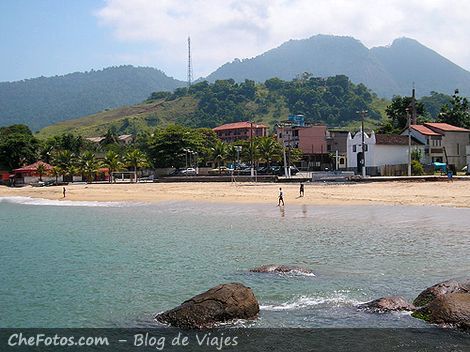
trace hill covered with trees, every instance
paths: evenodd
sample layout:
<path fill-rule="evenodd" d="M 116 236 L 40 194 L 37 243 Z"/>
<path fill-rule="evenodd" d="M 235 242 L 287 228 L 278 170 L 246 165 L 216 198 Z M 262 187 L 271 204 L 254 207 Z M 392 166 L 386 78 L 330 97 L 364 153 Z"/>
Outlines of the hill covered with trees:
<path fill-rule="evenodd" d="M 160 125 L 175 123 L 189 127 L 214 127 L 223 123 L 252 120 L 273 126 L 278 122 L 286 119 L 289 114 L 304 114 L 307 122 L 314 123 L 324 123 L 330 126 L 345 126 L 358 118 L 356 111 L 365 109 L 369 110 L 369 116 L 376 121 L 380 120 L 385 107 L 382 100 L 378 99 L 366 86 L 353 84 L 346 76 L 340 75 L 327 78 L 318 78 L 306 73 L 290 81 L 273 78 L 261 83 L 248 80 L 238 83 L 233 80 L 219 80 L 213 83 L 201 82 L 193 85 L 189 88 L 178 88 L 172 92 L 154 92 L 144 103 L 88 116 L 83 118 L 59 123 L 41 130 L 40 135 L 47 136 L 63 133 L 71 132 L 86 136 L 102 135 L 111 127 L 118 133 L 130 133 L 135 134 L 143 130 L 150 130 Z"/>
<path fill-rule="evenodd" d="M 0 82 L 0 126 L 21 123 L 27 124 L 33 131 L 54 123 L 126 105 L 135 104 L 145 99 L 154 90 L 171 91 L 184 85 L 185 83 L 166 76 L 162 71 L 147 67 L 120 66 L 107 68 L 102 70 L 68 74 L 63 76 L 47 77 L 42 77 L 14 82 Z"/>

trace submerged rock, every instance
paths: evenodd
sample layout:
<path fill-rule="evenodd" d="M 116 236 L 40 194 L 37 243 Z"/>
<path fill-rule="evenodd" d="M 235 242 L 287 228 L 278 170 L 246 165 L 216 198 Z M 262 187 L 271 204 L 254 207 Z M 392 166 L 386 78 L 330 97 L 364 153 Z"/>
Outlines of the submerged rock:
<path fill-rule="evenodd" d="M 279 265 L 269 264 L 270 265 L 265 265 L 251 269 L 250 268 L 250 272 L 265 273 L 275 273 L 294 274 L 298 274 L 309 275 L 314 276 L 314 272 L 308 269 L 296 266 L 283 265 Z"/>
<path fill-rule="evenodd" d="M 394 311 L 413 311 L 417 308 L 406 300 L 406 299 L 400 296 L 386 296 L 388 297 L 383 297 L 357 306 L 358 308 L 375 312 L 382 313 Z"/>
<path fill-rule="evenodd" d="M 259 311 L 259 304 L 251 289 L 240 283 L 230 283 L 217 286 L 186 301 L 177 307 L 157 315 L 155 318 L 159 322 L 182 328 L 208 328 L 213 327 L 216 323 L 227 322 L 237 319 L 252 319 L 256 318 Z"/>
<path fill-rule="evenodd" d="M 453 293 L 470 293 L 470 279 L 458 280 L 451 280 L 445 281 L 432 286 L 428 288 L 421 292 L 418 296 L 413 302 L 414 306 L 421 307 L 425 306 L 431 302 L 436 298 L 445 295 Z"/>
<path fill-rule="evenodd" d="M 450 293 L 448 294 L 439 296 L 433 300 L 426 306 L 421 308 L 413 314 L 414 317 L 422 319 L 434 324 L 448 324 L 465 329 L 470 329 L 470 293 Z"/>

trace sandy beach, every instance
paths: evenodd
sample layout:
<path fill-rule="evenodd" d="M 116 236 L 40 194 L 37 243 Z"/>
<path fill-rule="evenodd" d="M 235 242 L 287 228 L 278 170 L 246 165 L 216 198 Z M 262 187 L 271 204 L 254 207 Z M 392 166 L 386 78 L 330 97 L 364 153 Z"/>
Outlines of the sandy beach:
<path fill-rule="evenodd" d="M 369 204 L 416 205 L 426 205 L 460 207 L 470 207 L 470 183 L 462 181 L 452 183 L 442 182 L 386 182 L 343 184 L 305 184 L 305 197 L 299 198 L 299 184 L 244 183 L 163 183 L 113 184 L 79 184 L 66 186 L 67 194 L 65 199 L 79 201 L 121 201 L 144 202 L 190 201 L 229 203 L 260 203 L 277 205 L 277 198 L 279 187 L 283 189 L 286 205 L 295 204 L 299 205 L 306 204 L 326 205 Z M 62 199 L 62 187 L 32 187 L 28 186 L 21 188 L 0 187 L 0 197 L 20 196 L 56 200 Z"/>

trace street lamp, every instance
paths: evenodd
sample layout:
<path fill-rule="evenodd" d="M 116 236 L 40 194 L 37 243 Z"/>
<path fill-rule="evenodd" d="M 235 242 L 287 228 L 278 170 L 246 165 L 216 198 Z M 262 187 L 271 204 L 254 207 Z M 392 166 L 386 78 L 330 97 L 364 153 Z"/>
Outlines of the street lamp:
<path fill-rule="evenodd" d="M 366 110 L 364 110 L 355 112 L 361 115 L 361 131 L 362 147 L 361 145 L 362 153 L 361 161 L 362 167 L 362 177 L 366 177 L 366 169 L 365 150 L 364 124 L 364 120 L 366 116 L 368 111 Z"/>
<path fill-rule="evenodd" d="M 405 109 L 407 117 L 408 133 L 408 168 L 407 173 L 409 177 L 410 177 L 412 173 L 411 166 L 411 126 L 410 109 L 408 108 Z"/>

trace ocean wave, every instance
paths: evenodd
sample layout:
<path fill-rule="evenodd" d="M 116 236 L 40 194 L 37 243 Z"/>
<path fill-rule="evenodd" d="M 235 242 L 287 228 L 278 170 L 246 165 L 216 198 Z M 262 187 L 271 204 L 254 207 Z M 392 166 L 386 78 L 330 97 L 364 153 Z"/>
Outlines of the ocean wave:
<path fill-rule="evenodd" d="M 139 203 L 115 202 L 86 201 L 55 200 L 46 199 L 42 198 L 36 198 L 21 196 L 13 196 L 9 197 L 0 197 L 0 203 L 10 203 L 28 205 L 55 206 L 82 207 L 122 207 L 134 205 L 139 205 Z"/>
<path fill-rule="evenodd" d="M 357 300 L 349 297 L 341 292 L 335 292 L 333 295 L 325 297 L 323 296 L 300 296 L 296 298 L 286 302 L 279 304 L 275 304 L 261 305 L 260 308 L 261 310 L 272 311 L 277 311 L 296 310 L 316 306 L 322 305 L 338 307 L 349 306 L 355 306 L 364 302 L 362 302 Z"/>

